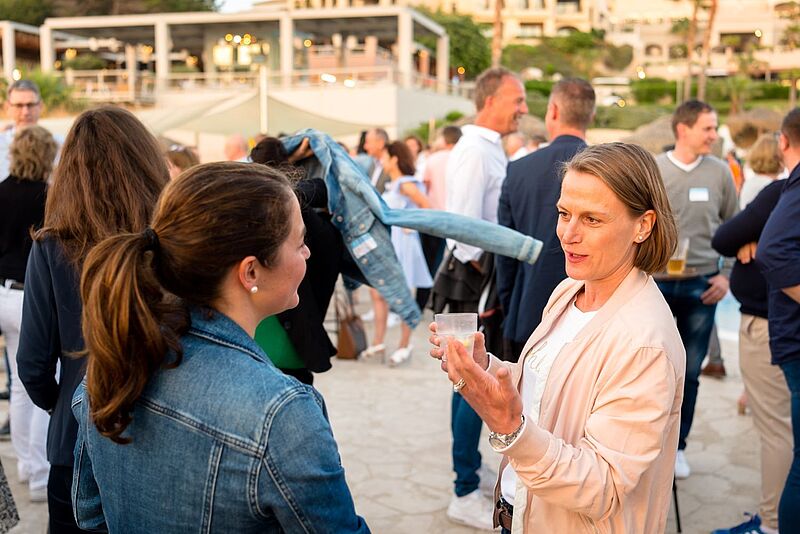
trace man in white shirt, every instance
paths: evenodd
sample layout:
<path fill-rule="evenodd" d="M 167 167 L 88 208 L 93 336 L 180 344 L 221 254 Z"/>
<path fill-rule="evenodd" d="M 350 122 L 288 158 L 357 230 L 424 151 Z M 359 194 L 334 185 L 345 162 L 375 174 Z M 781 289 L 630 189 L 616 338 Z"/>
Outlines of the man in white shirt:
<path fill-rule="evenodd" d="M 493 68 L 482 73 L 476 81 L 475 98 L 477 113 L 474 124 L 462 126 L 462 136 L 451 152 L 447 165 L 445 185 L 447 211 L 481 219 L 496 223 L 499 197 L 508 162 L 501 141 L 502 136 L 517 131 L 521 117 L 528 112 L 524 87 L 520 80 L 507 69 Z M 481 420 L 459 393 L 453 393 L 451 424 L 453 435 L 453 468 L 456 473 L 455 492 L 446 514 L 453 521 L 481 529 L 492 530 L 493 501 L 479 492 L 481 456 L 478 450 L 482 424 Z M 448 240 L 449 257 L 445 258 L 437 274 L 433 290 L 433 308 L 438 311 L 447 307 L 451 313 L 478 311 L 482 288 L 486 277 L 491 276 L 491 262 L 480 248 Z"/>

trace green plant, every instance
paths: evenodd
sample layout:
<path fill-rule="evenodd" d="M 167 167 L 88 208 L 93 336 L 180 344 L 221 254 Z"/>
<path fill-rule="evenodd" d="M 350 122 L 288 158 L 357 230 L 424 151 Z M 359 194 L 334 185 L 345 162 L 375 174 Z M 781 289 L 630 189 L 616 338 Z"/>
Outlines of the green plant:
<path fill-rule="evenodd" d="M 48 0 L 0 0 L 0 20 L 9 20 L 36 26 L 40 26 L 48 16 L 52 16 L 52 2 Z"/>
<path fill-rule="evenodd" d="M 525 88 L 528 93 L 530 99 L 530 93 L 537 93 L 545 97 L 549 97 L 553 86 L 555 82 L 549 81 L 541 80 L 529 80 L 525 82 Z"/>
<path fill-rule="evenodd" d="M 526 103 L 529 110 L 529 114 L 544 119 L 546 112 L 549 98 L 541 93 L 536 91 L 528 91 L 527 96 Z"/>
<path fill-rule="evenodd" d="M 417 8 L 443 27 L 447 32 L 450 43 L 450 62 L 451 68 L 464 67 L 466 78 L 474 78 L 491 65 L 491 52 L 488 39 L 483 34 L 483 26 L 475 23 L 470 16 L 453 13 L 445 13 L 440 10 L 434 12 L 423 8 Z M 435 37 L 422 35 L 419 39 L 420 43 L 432 50 L 436 49 Z"/>
<path fill-rule="evenodd" d="M 604 31 L 592 31 L 590 32 L 573 32 L 568 35 L 544 38 L 536 46 L 516 44 L 510 45 L 504 48 L 501 61 L 503 65 L 514 71 L 520 71 L 526 68 L 534 67 L 539 69 L 548 76 L 559 73 L 566 77 L 578 76 L 591 79 L 602 70 L 601 65 L 610 70 L 624 70 L 633 60 L 633 49 L 628 44 L 618 47 L 604 41 Z"/>
<path fill-rule="evenodd" d="M 790 91 L 790 87 L 782 85 L 780 82 L 764 82 L 759 84 L 756 89 L 757 93 L 753 98 L 755 100 L 776 100 L 781 99 L 785 100 L 789 98 Z"/>
<path fill-rule="evenodd" d="M 534 47 L 525 45 L 509 45 L 504 51 L 501 63 L 511 70 L 518 71 L 529 67 L 540 68 L 546 75 L 551 76 L 557 72 L 565 76 L 573 76 L 581 74 L 575 65 L 572 57 L 567 53 L 552 46 L 547 38 L 539 45 Z"/>
<path fill-rule="evenodd" d="M 107 66 L 107 62 L 98 56 L 90 53 L 85 54 L 80 54 L 71 59 L 65 60 L 62 63 L 63 69 L 86 70 L 99 70 L 104 68 Z"/>
<path fill-rule="evenodd" d="M 181 63 L 172 65 L 170 69 L 172 73 L 194 73 L 199 72 L 198 66 L 191 66 Z"/>
<path fill-rule="evenodd" d="M 632 130 L 638 127 L 651 122 L 664 115 L 671 113 L 673 107 L 653 106 L 630 106 L 620 107 L 615 105 L 606 107 L 600 106 L 596 109 L 594 124 L 593 126 L 599 128 L 608 128 Z"/>
<path fill-rule="evenodd" d="M 465 116 L 461 112 L 453 110 L 449 112 L 442 118 L 436 119 L 434 122 L 434 128 L 435 130 L 453 123 Z M 429 127 L 430 127 L 429 122 L 423 122 L 416 128 L 407 131 L 405 135 L 415 135 L 421 139 L 428 140 L 430 132 Z"/>
<path fill-rule="evenodd" d="M 609 69 L 620 71 L 628 67 L 632 61 L 633 57 L 633 49 L 630 45 L 616 46 L 609 44 L 606 48 L 603 60 L 604 65 Z"/>
<path fill-rule="evenodd" d="M 48 111 L 52 111 L 58 109 L 63 109 L 67 111 L 82 111 L 86 106 L 86 102 L 73 96 L 72 88 L 65 83 L 63 78 L 52 73 L 47 73 L 37 69 L 31 71 L 23 72 L 23 78 L 30 80 L 36 83 L 39 88 L 43 104 Z M 5 97 L 6 92 L 2 91 L 3 97 Z"/>
<path fill-rule="evenodd" d="M 668 98 L 674 100 L 677 82 L 673 81 L 668 81 L 662 78 L 648 78 L 644 80 L 636 80 L 631 82 L 631 92 L 635 99 L 640 104 L 660 102 Z"/>

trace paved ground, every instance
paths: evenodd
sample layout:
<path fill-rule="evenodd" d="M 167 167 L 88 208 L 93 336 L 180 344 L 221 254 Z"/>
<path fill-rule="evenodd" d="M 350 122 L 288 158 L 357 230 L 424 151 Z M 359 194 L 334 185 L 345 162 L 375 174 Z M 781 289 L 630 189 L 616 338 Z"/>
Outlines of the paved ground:
<path fill-rule="evenodd" d="M 449 413 L 450 385 L 436 363 L 426 356 L 425 330 L 419 327 L 414 337 L 417 348 L 409 365 L 390 369 L 377 362 L 334 361 L 334 369 L 318 377 L 317 386 L 324 395 L 358 512 L 363 515 L 374 532 L 394 534 L 439 532 L 453 534 L 478 532 L 451 524 L 444 515 L 451 491 Z M 757 445 L 750 416 L 737 416 L 736 401 L 742 389 L 736 346 L 731 340 L 723 340 L 723 354 L 729 375 L 725 380 L 701 379 L 698 412 L 686 454 L 694 470 L 689 480 L 679 482 L 679 501 L 684 533 L 706 533 L 713 529 L 739 523 L 743 511 L 753 511 L 757 508 L 759 488 Z M 0 456 L 19 504 L 22 521 L 11 533 L 45 533 L 46 506 L 28 503 L 26 489 L 15 482 L 14 456 L 10 444 L 4 441 L 0 446 Z M 482 445 L 486 461 L 498 462 L 484 439 Z M 399 327 L 390 331 L 388 347 L 392 347 L 399 335 Z M 666 532 L 676 532 L 673 508 Z M 0 412 L 5 412 L 8 404 L 0 402 Z"/>

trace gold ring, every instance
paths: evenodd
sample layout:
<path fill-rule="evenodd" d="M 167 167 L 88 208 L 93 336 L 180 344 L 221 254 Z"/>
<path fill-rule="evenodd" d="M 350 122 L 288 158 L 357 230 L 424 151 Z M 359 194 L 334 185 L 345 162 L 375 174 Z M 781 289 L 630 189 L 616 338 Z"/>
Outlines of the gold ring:
<path fill-rule="evenodd" d="M 464 388 L 466 384 L 465 380 L 462 377 L 460 380 L 453 385 L 453 391 L 457 393 L 461 391 Z"/>

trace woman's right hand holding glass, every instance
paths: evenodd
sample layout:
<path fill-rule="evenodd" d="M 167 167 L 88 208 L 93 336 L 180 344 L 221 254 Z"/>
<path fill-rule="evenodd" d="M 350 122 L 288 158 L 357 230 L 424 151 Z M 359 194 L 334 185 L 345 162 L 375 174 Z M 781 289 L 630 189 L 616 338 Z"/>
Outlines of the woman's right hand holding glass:
<path fill-rule="evenodd" d="M 432 322 L 429 326 L 430 334 L 429 341 L 433 346 L 429 353 L 431 357 L 442 362 L 441 369 L 447 372 L 447 363 L 445 355 L 445 341 L 444 336 L 439 336 L 436 322 Z M 489 357 L 485 347 L 485 338 L 482 333 L 476 332 L 473 336 L 473 346 L 472 355 L 474 360 L 483 369 L 487 369 L 489 365 Z"/>

